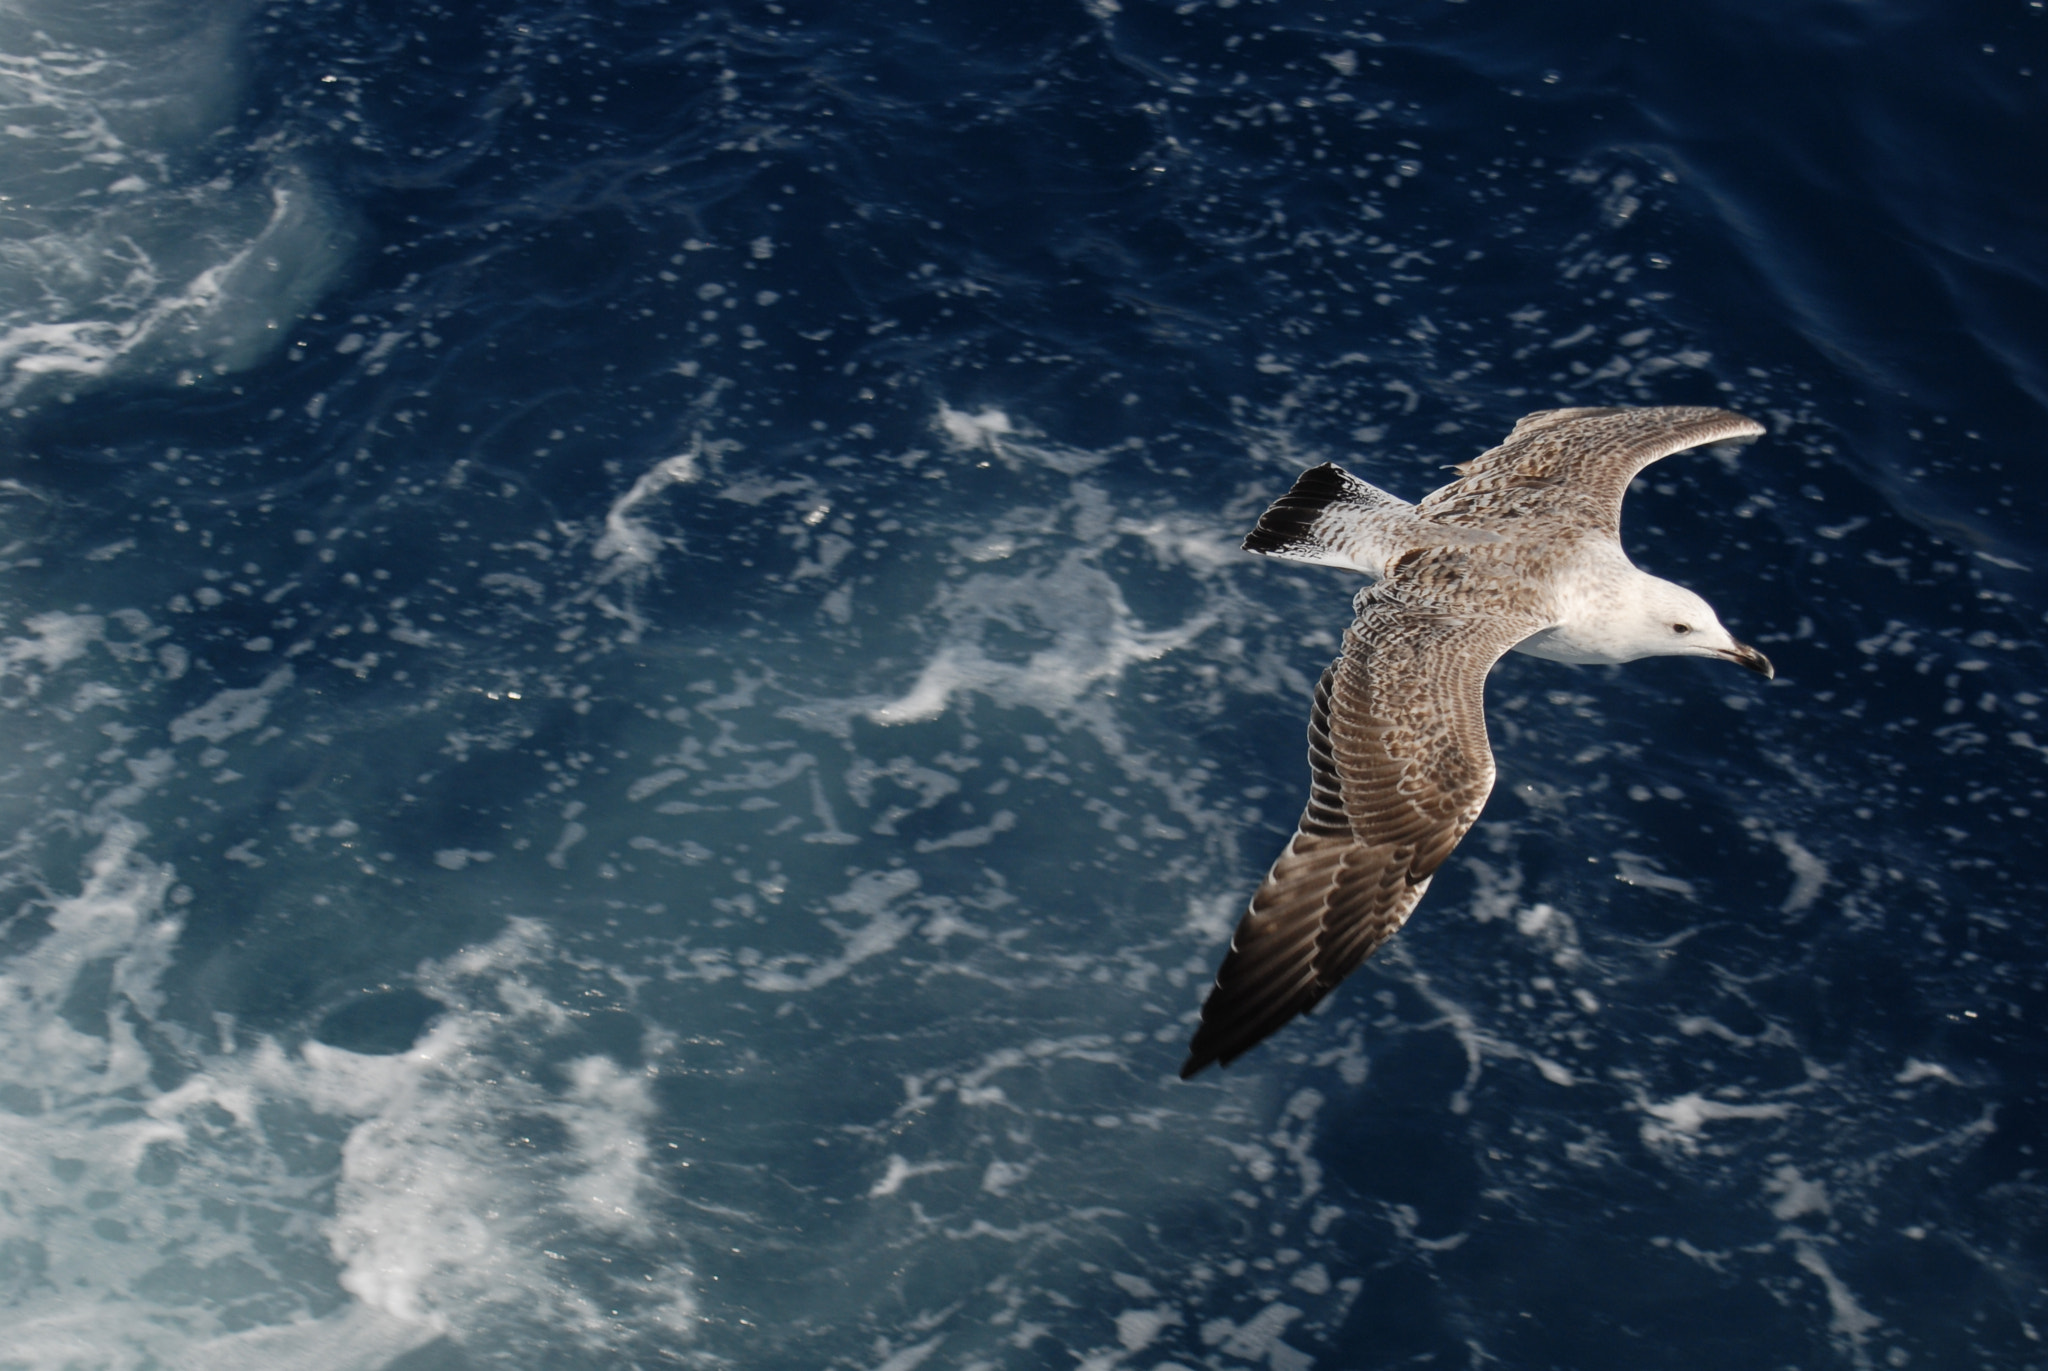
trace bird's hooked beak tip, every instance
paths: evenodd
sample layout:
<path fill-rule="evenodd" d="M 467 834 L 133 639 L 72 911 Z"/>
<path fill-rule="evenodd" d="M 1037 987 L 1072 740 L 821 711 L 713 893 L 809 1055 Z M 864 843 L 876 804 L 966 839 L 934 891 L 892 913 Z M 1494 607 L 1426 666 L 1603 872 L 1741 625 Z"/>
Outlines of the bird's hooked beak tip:
<path fill-rule="evenodd" d="M 1755 648 L 1738 642 L 1733 647 L 1720 653 L 1724 658 L 1764 676 L 1767 679 L 1773 679 L 1775 674 L 1773 666 L 1767 657 Z"/>

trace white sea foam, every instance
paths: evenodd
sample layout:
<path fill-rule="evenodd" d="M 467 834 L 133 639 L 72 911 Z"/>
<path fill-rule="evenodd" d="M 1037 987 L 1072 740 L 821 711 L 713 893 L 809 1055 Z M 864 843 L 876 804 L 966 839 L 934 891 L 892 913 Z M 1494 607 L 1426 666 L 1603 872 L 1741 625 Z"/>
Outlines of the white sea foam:
<path fill-rule="evenodd" d="M 77 893 L 52 901 L 41 940 L 0 965 L 0 1047 L 11 1064 L 0 1119 L 0 1246 L 28 1263 L 10 1289 L 8 1356 L 29 1365 L 373 1366 L 439 1335 L 478 1338 L 523 1321 L 602 1347 L 622 1336 L 619 1313 L 630 1303 L 634 1324 L 686 1335 L 695 1322 L 693 1284 L 674 1241 L 650 1219 L 652 1099 L 644 1076 L 589 1052 L 551 1069 L 519 1063 L 574 1021 L 528 974 L 550 954 L 539 926 L 516 921 L 501 938 L 422 969 L 419 981 L 447 1010 L 408 1052 L 372 1057 L 310 1041 L 294 1053 L 274 1041 L 210 1046 L 156 1018 L 182 924 L 166 900 L 175 874 L 143 855 L 147 833 L 117 816 L 99 841 Z M 631 1293 L 585 1288 L 542 1250 L 582 1234 L 649 1249 L 648 1270 Z M 256 1300 L 289 1322 L 249 1328 L 204 1313 Z M 522 1145 L 519 1118 L 556 1121 L 564 1143 L 553 1150 Z M 169 1089 L 159 1084 L 171 1045 L 191 1068 Z"/>
<path fill-rule="evenodd" d="M 1904 1066 L 1893 1078 L 1898 1084 L 1912 1084 L 1925 1079 L 1936 1079 L 1952 1085 L 1962 1085 L 1961 1081 L 1944 1066 L 1909 1057 Z"/>
<path fill-rule="evenodd" d="M 320 295 L 352 247 L 350 232 L 310 179 L 279 150 L 253 173 L 222 176 L 172 171 L 230 112 L 238 88 L 237 53 L 246 5 L 236 0 L 188 5 L 146 0 L 95 6 L 26 0 L 0 14 L 0 119 L 9 135 L 0 146 L 0 195 L 9 201 L 8 226 L 0 245 L 0 401 L 19 402 L 41 383 L 66 388 L 118 374 L 170 381 L 244 369 L 276 348 L 290 324 Z"/>
<path fill-rule="evenodd" d="M 1146 630 L 1130 610 L 1115 580 L 1093 563 L 1088 553 L 1078 551 L 1047 571 L 1008 576 L 979 573 L 944 589 L 935 608 L 952 630 L 903 695 L 870 705 L 865 712 L 872 721 L 890 725 L 937 718 L 955 695 L 970 690 L 987 694 L 1000 704 L 1056 711 L 1071 708 L 1092 688 L 1115 679 L 1130 665 L 1156 659 L 1188 645 L 1217 622 L 1216 612 L 1202 609 L 1171 629 Z M 985 640 L 992 624 L 1028 624 L 1051 637 L 1051 645 L 1033 652 L 1021 663 L 992 653 Z"/>
<path fill-rule="evenodd" d="M 1798 842 L 1792 834 L 1782 832 L 1775 835 L 1776 844 L 1787 860 L 1794 878 L 1792 887 L 1781 905 L 1781 912 L 1790 913 L 1802 910 L 1812 904 L 1829 881 L 1829 872 L 1827 864 Z"/>
<path fill-rule="evenodd" d="M 1765 1184 L 1766 1192 L 1776 1196 L 1770 1207 L 1772 1216 L 1783 1223 L 1808 1215 L 1825 1215 L 1832 1209 L 1825 1183 L 1807 1178 L 1794 1166 L 1785 1164 L 1777 1167 Z"/>
<path fill-rule="evenodd" d="M 157 1321 L 162 1295 L 210 1278 L 228 1299 L 267 1284 L 263 1259 L 248 1261 L 247 1238 L 227 1232 L 206 1206 L 235 1190 L 254 1200 L 265 1190 L 265 1160 L 227 1157 L 207 1147 L 209 1138 L 244 1128 L 251 1116 L 246 1097 L 231 1089 L 186 1088 L 168 1094 L 154 1087 L 149 1021 L 180 925 L 165 909 L 174 873 L 138 852 L 144 833 L 132 822 L 115 822 L 96 844 L 77 894 L 52 897 L 43 939 L 0 965 L 0 1051 L 10 1063 L 0 1129 L 0 1248 L 12 1253 L 6 1356 L 30 1366 L 183 1364 L 194 1346 L 225 1335 L 224 1327 L 177 1329 Z M 111 967 L 104 991 L 95 987 L 95 969 Z M 240 1170 L 239 1185 L 221 1189 L 230 1172 Z"/>
<path fill-rule="evenodd" d="M 999 408 L 988 406 L 971 415 L 942 403 L 932 422 L 953 448 L 965 451 L 986 451 L 1014 470 L 1031 463 L 1074 477 L 1101 465 L 1108 458 L 1106 453 L 1032 441 L 1037 435 Z"/>
<path fill-rule="evenodd" d="M 844 975 L 861 962 L 890 951 L 916 927 L 917 917 L 896 907 L 898 902 L 917 888 L 921 880 L 914 870 L 899 868 L 884 872 L 868 872 L 856 876 L 846 891 L 829 898 L 828 905 L 835 914 L 859 914 L 867 921 L 854 929 L 828 919 L 827 924 L 843 943 L 839 955 L 817 960 L 802 956 L 777 957 L 748 972 L 747 983 L 754 989 L 773 992 L 813 990 Z M 792 968 L 803 968 L 799 974 L 792 974 Z"/>
<path fill-rule="evenodd" d="M 1694 1091 L 1664 1101 L 1638 1101 L 1638 1107 L 1648 1116 L 1640 1126 L 1640 1135 L 1645 1145 L 1689 1156 L 1699 1151 L 1706 1125 L 1712 1122 L 1730 1120 L 1774 1120 L 1786 1118 L 1792 1113 L 1793 1106 L 1779 1102 L 1755 1104 L 1735 1103 L 1709 1098 Z"/>
<path fill-rule="evenodd" d="M 90 644 L 101 636 L 104 624 L 99 616 L 70 614 L 58 610 L 30 616 L 23 624 L 30 636 L 0 639 L 0 676 L 18 674 L 23 667 L 32 664 L 47 673 L 84 654 Z M 38 681 L 30 680 L 31 692 L 41 689 Z"/>
<path fill-rule="evenodd" d="M 1202 1341 L 1213 1346 L 1219 1344 L 1223 1354 L 1254 1364 L 1266 1362 L 1276 1371 L 1307 1371 L 1314 1358 L 1284 1342 L 1283 1335 L 1288 1326 L 1302 1315 L 1303 1310 L 1276 1300 L 1240 1326 L 1222 1318 L 1203 1325 L 1201 1330 Z"/>
<path fill-rule="evenodd" d="M 1801 1239 L 1795 1243 L 1795 1256 L 1800 1266 L 1816 1277 L 1822 1285 L 1830 1307 L 1830 1331 L 1850 1357 L 1852 1364 L 1860 1368 L 1875 1365 L 1866 1350 L 1870 1335 L 1883 1327 L 1883 1321 L 1863 1308 L 1848 1285 L 1840 1278 L 1814 1241 Z"/>
<path fill-rule="evenodd" d="M 914 1371 L 928 1360 L 944 1340 L 944 1334 L 903 1349 L 888 1356 L 874 1367 L 874 1371 Z"/>
<path fill-rule="evenodd" d="M 568 1063 L 558 1081 L 506 1067 L 521 1038 L 546 1040 L 571 1022 L 563 1010 L 525 977 L 549 943 L 539 925 L 517 920 L 501 938 L 424 969 L 420 981 L 450 1008 L 409 1052 L 372 1058 L 311 1042 L 294 1058 L 271 1046 L 263 1055 L 259 1079 L 274 1092 L 324 1113 L 355 1120 L 344 1142 L 334 1212 L 325 1229 L 345 1290 L 374 1310 L 438 1334 L 474 1335 L 498 1322 L 531 1318 L 602 1345 L 614 1332 L 613 1299 L 578 1287 L 542 1249 L 581 1230 L 644 1242 L 654 1234 L 642 1200 L 652 1183 L 645 1129 L 653 1111 L 645 1082 L 604 1057 L 585 1056 Z M 554 1118 L 564 1127 L 570 1146 L 558 1157 L 525 1161 L 513 1121 L 522 1114 Z M 660 1263 L 668 1304 L 688 1304 L 687 1273 L 672 1261 Z"/>
<path fill-rule="evenodd" d="M 872 1185 L 868 1192 L 869 1198 L 883 1198 L 896 1194 L 907 1180 L 920 1176 L 953 1169 L 958 1164 L 944 1161 L 912 1164 L 899 1154 L 891 1154 L 885 1174 Z"/>
<path fill-rule="evenodd" d="M 1626 851 L 1616 851 L 1611 854 L 1616 866 L 1615 879 L 1636 887 L 1668 892 L 1689 900 L 1696 898 L 1696 889 L 1692 882 L 1662 873 L 1655 859 Z"/>
<path fill-rule="evenodd" d="M 699 451 L 695 448 L 688 452 L 669 457 L 642 473 L 630 488 L 613 503 L 605 516 L 604 531 L 593 547 L 593 557 L 607 564 L 602 579 L 643 573 L 657 561 L 663 541 L 633 512 L 670 486 L 697 480 Z"/>
<path fill-rule="evenodd" d="M 988 407 L 976 414 L 969 414 L 941 403 L 936 419 L 937 425 L 950 441 L 963 448 L 995 448 L 1001 438 L 1014 432 L 1014 427 L 1008 416 L 999 409 Z"/>
<path fill-rule="evenodd" d="M 222 690 L 205 702 L 170 721 L 168 729 L 172 742 L 184 742 L 197 737 L 216 744 L 232 736 L 259 727 L 267 716 L 273 699 L 294 680 L 294 670 L 288 664 L 270 672 L 257 686 Z"/>

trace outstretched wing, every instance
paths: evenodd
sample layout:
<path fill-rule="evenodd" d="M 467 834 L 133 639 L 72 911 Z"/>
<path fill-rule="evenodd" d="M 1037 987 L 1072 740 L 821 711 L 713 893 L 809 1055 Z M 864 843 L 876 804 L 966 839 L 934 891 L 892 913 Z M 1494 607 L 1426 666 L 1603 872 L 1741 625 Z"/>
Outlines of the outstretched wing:
<path fill-rule="evenodd" d="M 1543 624 L 1499 617 L 1455 617 L 1408 607 L 1381 589 L 1360 595 L 1358 617 L 1345 635 L 1343 655 L 1322 674 L 1308 729 L 1311 794 L 1296 833 L 1252 898 L 1205 1005 L 1181 1075 L 1188 1077 L 1213 1062 L 1227 1063 L 1314 1005 L 1402 926 L 1438 868 L 1479 815 L 1495 777 L 1485 729 L 1482 687 L 1489 669 L 1510 646 Z"/>
<path fill-rule="evenodd" d="M 1421 501 L 1416 512 L 1429 518 L 1493 518 L 1518 496 L 1536 496 L 1543 506 L 1556 509 L 1581 526 L 1618 536 L 1621 502 L 1630 482 L 1644 467 L 1666 456 L 1700 446 L 1761 436 L 1766 430 L 1754 420 L 1716 408 L 1667 406 L 1636 408 L 1571 408 L 1535 412 L 1518 421 L 1502 444 L 1457 467 L 1462 477 Z"/>

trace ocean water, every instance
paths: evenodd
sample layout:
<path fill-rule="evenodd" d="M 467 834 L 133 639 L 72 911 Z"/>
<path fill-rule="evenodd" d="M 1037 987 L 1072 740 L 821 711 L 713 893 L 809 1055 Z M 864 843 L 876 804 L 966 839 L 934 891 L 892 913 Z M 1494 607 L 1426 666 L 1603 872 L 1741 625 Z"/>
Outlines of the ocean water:
<path fill-rule="evenodd" d="M 505 5 L 6 0 L 0 40 L 0 1368 L 1229 1368 L 2048 1367 L 2048 972 L 2044 474 L 2048 17 L 2041 0 L 1345 5 L 1298 0 Z M 1236 541 L 1300 468 L 1328 459 L 1413 499 L 1537 407 L 1641 403 L 1726 404 L 1771 427 L 1755 446 L 1655 466 L 1631 495 L 1623 534 L 1640 564 L 1698 589 L 1779 667 L 1775 682 L 1693 660 L 1582 670 L 1511 656 L 1488 687 L 1499 787 L 1407 931 L 1323 1007 L 1225 1071 L 1174 1077 L 1228 929 L 1300 810 L 1307 695 L 1344 625 L 1351 580 L 1240 554 Z"/>

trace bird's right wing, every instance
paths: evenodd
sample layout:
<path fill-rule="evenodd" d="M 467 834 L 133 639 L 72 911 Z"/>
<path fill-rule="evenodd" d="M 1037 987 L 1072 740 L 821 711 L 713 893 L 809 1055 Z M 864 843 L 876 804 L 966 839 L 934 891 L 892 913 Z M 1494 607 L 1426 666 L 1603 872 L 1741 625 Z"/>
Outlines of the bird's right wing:
<path fill-rule="evenodd" d="M 1515 617 L 1452 616 L 1410 608 L 1382 590 L 1361 594 L 1358 617 L 1345 636 L 1343 655 L 1324 672 L 1316 691 L 1309 729 L 1311 796 L 1296 833 L 1250 901 L 1208 999 L 1180 1075 L 1188 1077 L 1212 1062 L 1227 1063 L 1314 1005 L 1403 925 L 1438 868 L 1479 815 L 1495 777 L 1485 730 L 1483 688 L 1490 667 L 1516 642 L 1545 625 Z"/>

